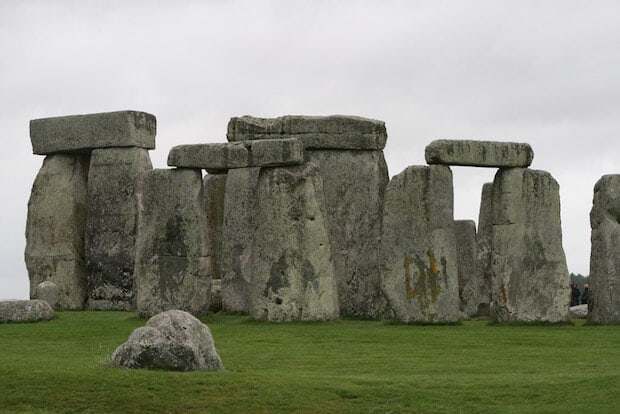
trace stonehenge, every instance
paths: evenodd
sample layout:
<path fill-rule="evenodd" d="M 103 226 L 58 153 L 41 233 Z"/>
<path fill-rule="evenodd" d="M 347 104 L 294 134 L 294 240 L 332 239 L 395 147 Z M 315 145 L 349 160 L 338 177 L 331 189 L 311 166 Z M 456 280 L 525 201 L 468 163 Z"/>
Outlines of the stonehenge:
<path fill-rule="evenodd" d="M 534 153 L 527 143 L 461 140 L 434 140 L 425 149 L 426 165 L 410 166 L 390 179 L 383 152 L 387 141 L 385 122 L 353 116 L 285 116 L 277 118 L 234 117 L 228 122 L 226 142 L 173 146 L 168 155 L 168 168 L 153 169 L 148 151 L 155 148 L 156 118 L 136 110 L 32 120 L 29 127 L 34 154 L 46 156 L 29 198 L 25 259 L 30 281 L 31 297 L 47 300 L 55 309 L 131 310 L 146 318 L 176 308 L 200 317 L 210 311 L 240 312 L 267 321 L 355 319 L 394 319 L 404 323 L 454 323 L 463 317 L 486 317 L 498 323 L 569 321 L 569 278 L 562 243 L 559 185 L 548 172 L 530 169 Z M 592 296 L 589 319 L 599 323 L 618 323 L 620 300 L 617 293 L 620 237 L 620 181 L 617 175 L 603 177 L 596 186 L 592 214 Z M 497 168 L 494 182 L 483 185 L 477 228 L 474 220 L 454 220 L 452 166 Z"/>

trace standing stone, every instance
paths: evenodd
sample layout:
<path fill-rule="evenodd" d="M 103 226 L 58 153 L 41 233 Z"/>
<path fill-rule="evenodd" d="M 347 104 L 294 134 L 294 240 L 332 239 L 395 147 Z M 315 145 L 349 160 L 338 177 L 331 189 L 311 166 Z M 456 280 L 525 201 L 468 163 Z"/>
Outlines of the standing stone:
<path fill-rule="evenodd" d="M 435 140 L 425 148 L 425 158 L 428 164 L 458 165 L 463 166 L 492 167 L 525 167 L 530 166 L 534 155 L 532 148 L 526 143 L 498 142 L 490 141 L 455 140 Z"/>
<path fill-rule="evenodd" d="M 276 321 L 305 320 L 327 320 L 339 318 L 336 281 L 325 214 L 325 204 L 320 172 L 313 163 L 308 163 L 300 167 L 267 168 L 261 169 L 258 183 L 256 213 L 256 230 L 254 244 L 254 263 L 255 273 L 252 280 L 251 301 L 251 315 L 256 319 Z"/>
<path fill-rule="evenodd" d="M 232 118 L 229 123 L 227 139 L 232 142 L 255 140 L 261 141 L 276 138 L 298 138 L 306 148 L 306 159 L 318 167 L 322 178 L 327 210 L 326 217 L 329 230 L 338 284 L 339 304 L 341 316 L 368 319 L 376 319 L 388 316 L 387 302 L 381 290 L 381 272 L 379 266 L 379 251 L 383 197 L 389 178 L 382 150 L 385 146 L 387 136 L 385 122 L 357 117 L 336 115 L 323 117 L 290 116 L 268 119 L 249 117 Z"/>
<path fill-rule="evenodd" d="M 128 310 L 135 309 L 134 271 L 138 200 L 141 196 L 141 190 L 138 184 L 143 174 L 152 168 L 147 149 L 134 148 L 115 148 L 97 149 L 92 151 L 88 183 L 88 215 L 86 231 L 86 258 L 88 281 L 88 295 L 87 308 L 95 310 Z"/>
<path fill-rule="evenodd" d="M 137 293 L 137 308 L 139 316 L 146 317 L 170 309 L 181 309 L 196 315 L 206 314 L 209 305 L 210 287 L 209 264 L 206 231 L 207 227 L 203 196 L 201 171 L 196 169 L 174 169 L 170 170 L 156 169 L 145 173 L 143 179 L 143 197 L 139 212 L 138 240 L 136 246 L 136 260 L 135 273 Z"/>
<path fill-rule="evenodd" d="M 519 321 L 534 321 L 557 322 L 569 320 L 569 285 L 570 281 L 563 249 L 560 216 L 559 186 L 549 173 L 530 169 L 514 168 L 515 169 L 500 169 L 495 176 L 493 187 L 493 224 L 492 253 L 493 279 L 491 313 L 493 319 L 500 322 Z"/>
<path fill-rule="evenodd" d="M 84 238 L 87 215 L 87 183 L 89 160 L 88 156 L 58 154 L 47 156 L 34 182 L 28 206 L 28 216 L 26 228 L 26 242 L 25 259 L 30 281 L 30 296 L 34 297 L 36 287 L 41 283 L 48 280 L 54 282 L 59 290 L 58 305 L 59 309 L 83 309 L 86 296 L 86 281 L 84 257 Z"/>
<path fill-rule="evenodd" d="M 309 161 L 317 165 L 322 176 L 325 199 L 327 204 L 326 215 L 331 240 L 338 285 L 340 316 L 367 319 L 376 319 L 388 317 L 387 301 L 381 290 L 380 253 L 381 221 L 385 189 L 389 180 L 387 168 L 382 150 L 312 150 L 306 151 Z"/>
<path fill-rule="evenodd" d="M 411 166 L 392 178 L 386 189 L 383 218 L 382 248 L 384 272 L 383 277 L 383 288 L 396 318 L 404 323 L 427 322 L 456 322 L 459 315 L 457 260 L 454 229 L 452 173 L 448 166 Z"/>
<path fill-rule="evenodd" d="M 222 235 L 224 219 L 224 209 L 227 174 L 207 174 L 204 178 L 203 184 L 205 200 L 205 207 L 207 220 L 208 254 L 210 258 L 210 274 L 212 279 L 221 279 L 222 275 L 221 257 L 222 251 Z"/>
<path fill-rule="evenodd" d="M 589 314 L 588 319 L 593 322 L 608 324 L 620 324 L 620 175 L 604 175 L 595 185 L 594 190 L 593 206 L 590 215 L 590 219 L 592 231 L 591 235 L 590 284 Z"/>
<path fill-rule="evenodd" d="M 493 275 L 492 263 L 491 259 L 492 251 L 493 223 L 493 208 L 492 204 L 493 200 L 493 183 L 484 183 L 482 190 L 481 201 L 479 214 L 476 252 L 477 250 L 476 265 L 476 275 L 478 282 L 478 303 L 477 316 L 490 317 L 491 290 Z"/>
<path fill-rule="evenodd" d="M 224 311 L 250 313 L 250 286 L 254 273 L 254 238 L 256 222 L 255 216 L 257 205 L 257 190 L 260 167 L 230 170 L 227 175 L 224 208 L 224 220 L 222 232 L 221 264 L 222 278 L 222 306 Z"/>
<path fill-rule="evenodd" d="M 479 301 L 478 294 L 478 280 L 475 266 L 476 252 L 476 225 L 474 221 L 470 220 L 457 220 L 455 223 L 455 233 L 457 258 L 458 280 L 460 303 L 460 310 L 469 316 L 473 316 L 477 314 Z"/>

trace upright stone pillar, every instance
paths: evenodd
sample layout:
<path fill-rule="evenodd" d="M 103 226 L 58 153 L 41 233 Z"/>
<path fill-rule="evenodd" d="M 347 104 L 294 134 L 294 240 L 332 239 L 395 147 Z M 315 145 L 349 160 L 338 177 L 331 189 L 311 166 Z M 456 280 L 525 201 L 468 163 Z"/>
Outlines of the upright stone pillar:
<path fill-rule="evenodd" d="M 396 318 L 405 323 L 423 323 L 454 322 L 458 320 L 459 310 L 457 259 L 453 212 L 453 199 L 452 172 L 448 166 L 434 165 L 432 166 L 411 166 L 392 178 L 386 190 L 384 205 L 382 240 L 383 270 L 383 289 Z"/>
<path fill-rule="evenodd" d="M 593 322 L 605 324 L 620 324 L 620 175 L 604 175 L 595 185 L 594 190 L 593 206 L 590 215 L 590 219 L 592 231 L 591 236 L 590 283 L 589 310 L 588 319 Z"/>
<path fill-rule="evenodd" d="M 255 217 L 257 201 L 257 190 L 260 167 L 232 169 L 227 173 L 224 208 L 224 219 L 222 233 L 221 265 L 222 269 L 222 307 L 224 311 L 250 313 L 250 289 L 254 274 L 254 240 L 256 221 Z"/>
<path fill-rule="evenodd" d="M 557 322 L 569 320 L 569 276 L 562 244 L 562 237 L 560 217 L 559 185 L 548 172 L 519 168 L 499 169 L 495 177 L 493 188 L 493 226 L 492 251 L 493 280 L 491 313 L 493 319 L 500 322 L 519 321 L 534 321 Z"/>
<path fill-rule="evenodd" d="M 474 221 L 470 220 L 456 220 L 455 225 L 456 248 L 457 256 L 458 278 L 460 305 L 460 310 L 469 316 L 473 316 L 477 314 L 479 301 L 478 288 L 479 283 L 475 266 L 476 252 L 476 225 Z"/>
<path fill-rule="evenodd" d="M 137 221 L 137 205 L 142 193 L 138 183 L 144 173 L 152 168 L 148 150 L 136 147 L 96 149 L 92 151 L 88 183 L 88 216 L 86 232 L 86 258 L 88 277 L 88 295 L 87 308 L 97 310 L 130 310 L 135 308 L 134 270 Z"/>
<path fill-rule="evenodd" d="M 224 208 L 227 173 L 219 174 L 208 174 L 204 177 L 203 184 L 205 199 L 205 206 L 207 218 L 207 225 L 208 245 L 211 268 L 210 272 L 212 279 L 222 279 L 222 273 L 221 257 L 222 251 L 222 235 L 224 220 Z"/>
<path fill-rule="evenodd" d="M 84 237 L 87 213 L 87 181 L 89 161 L 89 155 L 73 155 L 57 154 L 47 156 L 34 182 L 28 206 L 25 259 L 30 281 L 30 296 L 34 299 L 36 287 L 44 281 L 52 281 L 58 288 L 58 297 L 57 308 L 62 309 L 78 310 L 83 309 L 86 297 L 86 279 L 84 257 Z"/>
<path fill-rule="evenodd" d="M 477 316 L 490 317 L 491 290 L 493 275 L 491 256 L 492 252 L 493 222 L 493 208 L 492 204 L 493 200 L 493 183 L 485 183 L 482 188 L 481 201 L 479 213 L 477 240 L 476 274 L 478 282 L 478 302 Z"/>
<path fill-rule="evenodd" d="M 327 208 L 326 216 L 337 274 L 340 312 L 342 316 L 367 319 L 376 319 L 388 316 L 387 301 L 382 293 L 378 254 L 384 193 L 389 179 L 382 150 L 385 146 L 387 136 L 384 122 L 349 116 L 310 117 L 306 116 L 287 116 L 271 119 L 247 117 L 231 118 L 228 127 L 228 140 L 233 142 L 247 140 L 261 140 L 273 138 L 297 138 L 303 143 L 308 161 L 316 165 L 321 173 Z"/>
<path fill-rule="evenodd" d="M 325 214 L 326 210 L 320 172 L 311 162 L 298 167 L 263 168 L 260 173 L 257 190 L 256 225 L 254 244 L 254 274 L 251 283 L 251 315 L 257 319 L 277 321 L 302 320 L 327 320 L 339 318 L 336 281 Z"/>
<path fill-rule="evenodd" d="M 137 292 L 137 309 L 140 316 L 147 317 L 166 310 L 179 309 L 198 315 L 206 314 L 209 303 L 210 288 L 209 263 L 206 231 L 207 227 L 202 188 L 202 177 L 200 169 L 155 169 L 145 173 L 143 180 L 143 197 L 139 215 L 138 240 L 136 246 L 136 258 L 135 273 Z"/>

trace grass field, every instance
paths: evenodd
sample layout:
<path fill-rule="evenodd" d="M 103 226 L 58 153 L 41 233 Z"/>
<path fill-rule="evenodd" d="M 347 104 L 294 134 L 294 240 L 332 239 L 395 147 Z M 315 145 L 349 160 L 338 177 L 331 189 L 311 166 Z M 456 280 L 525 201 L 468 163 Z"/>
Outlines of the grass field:
<path fill-rule="evenodd" d="M 489 325 L 483 321 L 467 321 L 459 326 L 410 326 L 384 322 L 350 321 L 278 324 L 254 322 L 243 316 L 212 315 L 204 319 L 211 328 L 218 351 L 226 368 L 224 372 L 175 372 L 117 369 L 109 365 L 109 356 L 118 345 L 125 341 L 132 330 L 145 323 L 129 312 L 57 312 L 56 320 L 33 324 L 0 324 L 0 412 L 311 412 L 407 413 L 412 412 L 559 412 L 620 413 L 620 326 L 589 326 L 578 320 L 574 326 L 507 326 Z"/>

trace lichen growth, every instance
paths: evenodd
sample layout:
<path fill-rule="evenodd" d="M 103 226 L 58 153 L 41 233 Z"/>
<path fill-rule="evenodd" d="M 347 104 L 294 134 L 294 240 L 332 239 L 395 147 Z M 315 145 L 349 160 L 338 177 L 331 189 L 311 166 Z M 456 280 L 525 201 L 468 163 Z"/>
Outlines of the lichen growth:
<path fill-rule="evenodd" d="M 441 270 L 438 269 L 437 260 L 432 250 L 427 250 L 428 261 L 428 265 L 417 255 L 413 257 L 404 254 L 405 287 L 407 298 L 410 302 L 417 299 L 420 308 L 426 309 L 437 301 L 442 291 L 441 283 L 442 279 L 446 288 L 448 282 L 447 271 L 447 262 L 444 256 L 440 257 Z M 418 270 L 417 281 L 412 286 L 412 277 L 411 264 L 415 264 Z"/>

